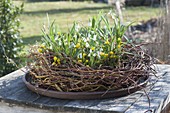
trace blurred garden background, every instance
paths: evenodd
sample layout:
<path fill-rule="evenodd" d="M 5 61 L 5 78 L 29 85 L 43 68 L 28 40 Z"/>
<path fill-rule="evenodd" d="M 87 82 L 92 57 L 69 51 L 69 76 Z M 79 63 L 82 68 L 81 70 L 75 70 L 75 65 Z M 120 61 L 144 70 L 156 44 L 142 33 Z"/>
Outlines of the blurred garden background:
<path fill-rule="evenodd" d="M 28 51 L 29 47 L 37 43 L 41 40 L 42 34 L 41 30 L 43 27 L 43 25 L 48 25 L 48 21 L 47 17 L 48 15 L 50 22 L 55 21 L 55 24 L 58 25 L 61 32 L 67 32 L 72 25 L 74 21 L 76 21 L 87 27 L 89 19 L 96 15 L 101 11 L 107 13 L 111 10 L 118 14 L 118 11 L 115 4 L 116 0 L 76 0 L 72 1 L 70 0 L 66 1 L 56 0 L 12 0 L 11 1 L 15 6 L 20 7 L 24 2 L 23 12 L 16 18 L 20 20 L 19 32 L 20 30 L 20 36 L 23 41 L 23 48 L 19 53 L 19 57 L 21 58 L 19 65 L 21 68 L 24 64 L 24 60 L 22 59 L 26 58 Z M 152 56 L 157 57 L 155 58 L 160 59 L 159 62 L 166 63 L 167 59 L 157 55 L 161 53 L 156 53 L 157 49 L 152 49 L 160 46 L 159 45 L 161 42 L 159 38 L 163 36 L 162 32 L 164 28 L 163 26 L 165 22 L 162 17 L 166 15 L 166 10 L 168 5 L 166 5 L 166 0 L 120 0 L 120 6 L 122 13 L 123 18 L 123 22 L 133 22 L 133 27 L 130 28 L 127 34 L 131 39 L 137 43 L 145 43 L 146 47 Z M 23 64 L 21 67 L 20 64 Z M 168 57 L 167 54 L 167 52 L 166 57 Z"/>
<path fill-rule="evenodd" d="M 85 1 L 81 2 L 77 1 L 76 2 L 66 1 L 56 1 L 52 0 L 49 2 L 50 1 L 40 2 L 24 2 L 24 10 L 23 14 L 19 17 L 21 22 L 21 35 L 23 39 L 25 45 L 30 44 L 34 44 L 36 40 L 40 40 L 41 36 L 41 29 L 43 26 L 43 24 L 47 25 L 47 13 L 49 17 L 51 22 L 55 19 L 55 23 L 60 27 L 61 32 L 67 32 L 71 26 L 72 26 L 74 21 L 80 22 L 84 25 L 88 25 L 89 18 L 91 18 L 99 13 L 99 11 L 103 10 L 103 12 L 109 12 L 109 10 L 115 10 L 115 6 L 105 3 L 95 3 L 92 1 Z M 143 21 L 146 21 L 152 18 L 158 18 L 159 16 L 160 11 L 160 7 L 144 6 L 132 7 L 134 6 L 127 6 L 122 9 L 124 20 L 126 22 L 134 22 L 134 24 L 140 24 L 142 20 Z M 17 5 L 21 4 L 24 1 L 15 1 L 14 3 Z"/>

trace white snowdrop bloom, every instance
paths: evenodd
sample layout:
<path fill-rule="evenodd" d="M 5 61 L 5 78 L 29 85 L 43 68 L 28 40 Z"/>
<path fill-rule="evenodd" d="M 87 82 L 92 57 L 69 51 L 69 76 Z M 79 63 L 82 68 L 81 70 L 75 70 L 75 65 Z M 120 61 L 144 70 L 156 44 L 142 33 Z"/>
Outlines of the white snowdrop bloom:
<path fill-rule="evenodd" d="M 92 53 L 92 50 L 90 48 L 90 53 Z"/>
<path fill-rule="evenodd" d="M 69 48 L 71 48 L 75 47 L 75 45 L 72 41 Z"/>
<path fill-rule="evenodd" d="M 91 26 L 91 22 L 88 22 L 88 26 Z"/>
<path fill-rule="evenodd" d="M 58 39 L 57 35 L 56 37 L 55 35 L 54 40 L 57 41 Z"/>
<path fill-rule="evenodd" d="M 2 34 L 5 32 L 2 30 L 0 32 Z"/>
<path fill-rule="evenodd" d="M 100 51 L 97 51 L 97 55 L 100 55 Z"/>
<path fill-rule="evenodd" d="M 17 48 L 13 48 L 13 51 L 17 51 L 18 49 Z"/>
<path fill-rule="evenodd" d="M 50 45 L 49 49 L 53 49 L 54 48 Z"/>
<path fill-rule="evenodd" d="M 15 29 L 10 29 L 11 32 L 15 31 L 13 30 Z"/>
<path fill-rule="evenodd" d="M 59 40 L 59 46 L 63 45 L 62 44 L 61 40 L 60 42 Z"/>
<path fill-rule="evenodd" d="M 87 34 L 89 35 L 86 37 L 90 38 L 91 36 L 91 34 Z"/>
<path fill-rule="evenodd" d="M 83 42 L 87 42 L 87 39 L 83 37 L 83 39 L 82 37 Z"/>
<path fill-rule="evenodd" d="M 17 19 L 18 22 L 20 22 L 20 19 Z"/>
<path fill-rule="evenodd" d="M 20 39 L 19 42 L 22 43 L 23 43 L 23 40 Z"/>
<path fill-rule="evenodd" d="M 81 52 L 78 56 L 78 58 L 82 58 L 82 54 Z"/>
<path fill-rule="evenodd" d="M 86 45 L 86 48 L 88 48 L 90 47 L 89 43 L 86 43 L 85 47 Z"/>
<path fill-rule="evenodd" d="M 75 28 L 76 32 L 77 30 L 77 33 L 80 27 L 79 25 L 76 25 Z"/>
<path fill-rule="evenodd" d="M 90 40 L 90 38 L 88 37 L 86 39 L 88 43 Z"/>
<path fill-rule="evenodd" d="M 103 50 L 103 48 L 101 48 L 100 47 L 99 52 L 102 52 Z"/>
<path fill-rule="evenodd" d="M 101 58 L 100 51 L 97 51 L 97 57 L 100 58 Z"/>
<path fill-rule="evenodd" d="M 97 37 L 97 35 L 94 35 L 93 38 L 94 41 L 96 41 Z"/>
<path fill-rule="evenodd" d="M 10 58 L 10 62 L 14 64 L 16 63 L 11 59 Z M 18 55 L 14 55 L 15 59 L 17 56 Z"/>
<path fill-rule="evenodd" d="M 104 29 L 107 29 L 106 25 L 105 27 L 104 25 Z"/>
<path fill-rule="evenodd" d="M 94 58 L 97 54 L 95 53 L 93 54 Z"/>
<path fill-rule="evenodd" d="M 10 11 L 9 7 L 7 10 L 8 11 Z"/>
<path fill-rule="evenodd" d="M 18 37 L 15 33 L 13 36 L 14 38 L 18 38 Z"/>
<path fill-rule="evenodd" d="M 94 31 L 91 31 L 92 34 L 94 34 Z"/>

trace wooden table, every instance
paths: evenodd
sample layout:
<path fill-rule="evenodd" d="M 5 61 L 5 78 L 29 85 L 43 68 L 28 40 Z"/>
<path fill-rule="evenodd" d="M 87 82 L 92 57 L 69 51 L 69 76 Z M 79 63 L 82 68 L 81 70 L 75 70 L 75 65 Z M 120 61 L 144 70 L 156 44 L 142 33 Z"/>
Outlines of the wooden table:
<path fill-rule="evenodd" d="M 155 69 L 157 70 L 157 77 L 153 76 L 150 80 L 146 88 L 145 89 L 146 93 L 145 94 L 144 90 L 138 91 L 130 95 L 124 97 L 118 98 L 114 98 L 98 100 L 66 100 L 51 98 L 39 95 L 29 90 L 25 85 L 22 80 L 22 77 L 25 73 L 21 70 L 25 69 L 23 68 L 0 78 L 0 113 L 54 113 L 65 112 L 72 113 L 77 112 L 90 113 L 101 113 L 99 112 L 105 113 L 103 112 L 110 113 L 141 113 L 148 111 L 148 113 L 152 111 L 156 113 L 165 112 L 169 109 L 170 97 L 170 65 L 155 65 Z M 150 102 L 150 108 L 149 105 L 149 100 Z"/>

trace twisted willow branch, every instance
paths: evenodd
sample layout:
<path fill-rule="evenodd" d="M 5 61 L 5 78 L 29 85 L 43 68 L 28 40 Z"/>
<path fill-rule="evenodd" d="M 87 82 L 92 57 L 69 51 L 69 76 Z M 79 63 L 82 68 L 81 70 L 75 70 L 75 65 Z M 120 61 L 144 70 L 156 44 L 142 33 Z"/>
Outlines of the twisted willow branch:
<path fill-rule="evenodd" d="M 31 84 L 32 84 L 38 87 L 51 89 L 52 90 L 63 92 L 81 92 L 104 91 L 113 90 L 130 87 L 130 86 L 134 86 L 138 84 L 147 79 L 150 75 L 155 73 L 155 72 L 151 67 L 153 63 L 152 58 L 147 54 L 142 51 L 140 47 L 134 47 L 130 46 L 123 49 L 126 51 L 122 55 L 118 65 L 114 67 L 108 66 L 102 66 L 94 69 L 89 67 L 85 66 L 82 64 L 63 54 L 63 58 L 65 61 L 66 62 L 59 65 L 52 65 L 53 57 L 54 57 L 54 53 L 49 50 L 48 50 L 44 53 L 38 53 L 36 52 L 36 48 L 32 48 L 32 51 L 30 56 L 28 57 L 35 63 L 28 63 L 28 67 L 32 70 L 28 73 L 31 75 Z M 131 53 L 133 54 L 128 54 Z"/>

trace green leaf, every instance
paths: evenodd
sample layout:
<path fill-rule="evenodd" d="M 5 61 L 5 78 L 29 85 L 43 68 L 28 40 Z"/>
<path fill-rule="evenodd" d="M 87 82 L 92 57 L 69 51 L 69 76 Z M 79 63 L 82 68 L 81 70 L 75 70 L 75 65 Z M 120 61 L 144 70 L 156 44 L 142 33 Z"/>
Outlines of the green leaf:
<path fill-rule="evenodd" d="M 96 20 L 94 16 L 92 19 L 92 29 L 96 28 L 95 27 L 95 24 Z"/>

